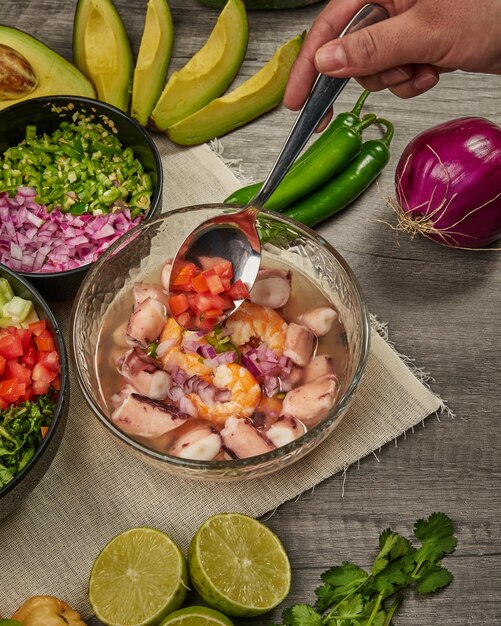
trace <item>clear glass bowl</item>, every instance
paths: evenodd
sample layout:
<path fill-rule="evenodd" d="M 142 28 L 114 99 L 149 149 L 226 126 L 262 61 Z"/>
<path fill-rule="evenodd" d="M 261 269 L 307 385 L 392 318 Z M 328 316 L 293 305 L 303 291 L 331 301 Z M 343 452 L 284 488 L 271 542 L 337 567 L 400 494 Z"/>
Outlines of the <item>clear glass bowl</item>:
<path fill-rule="evenodd" d="M 264 211 L 259 215 L 258 224 L 263 245 L 263 258 L 278 258 L 313 281 L 338 311 L 346 331 L 349 356 L 346 379 L 335 404 L 326 418 L 300 438 L 271 452 L 241 460 L 221 461 L 201 461 L 181 459 L 149 448 L 139 443 L 117 428 L 109 419 L 109 411 L 101 394 L 96 365 L 96 353 L 101 325 L 106 312 L 115 299 L 164 263 L 167 258 L 174 257 L 180 244 L 191 231 L 204 220 L 234 210 L 222 205 L 205 205 L 175 210 L 154 221 L 139 226 L 124 236 L 109 249 L 91 269 L 81 286 L 73 306 L 70 337 L 70 350 L 82 392 L 92 411 L 109 433 L 143 458 L 172 473 L 185 478 L 208 480 L 230 480 L 258 477 L 282 469 L 306 455 L 328 437 L 343 417 L 363 375 L 368 356 L 370 332 L 369 316 L 359 284 L 352 271 L 338 252 L 316 232 L 276 213 Z"/>

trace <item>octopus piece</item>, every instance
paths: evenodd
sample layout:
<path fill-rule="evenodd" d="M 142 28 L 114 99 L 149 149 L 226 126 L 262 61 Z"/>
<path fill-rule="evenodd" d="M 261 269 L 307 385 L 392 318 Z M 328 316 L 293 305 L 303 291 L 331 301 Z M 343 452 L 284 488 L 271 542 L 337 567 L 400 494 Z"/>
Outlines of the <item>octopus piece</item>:
<path fill-rule="evenodd" d="M 168 295 L 158 284 L 139 282 L 134 284 L 133 290 L 133 294 L 136 306 L 145 300 L 150 297 L 159 301 L 168 307 Z"/>
<path fill-rule="evenodd" d="M 229 417 L 226 422 L 221 434 L 224 449 L 233 459 L 246 458 L 269 452 L 275 449 L 274 444 L 262 433 L 253 426 L 251 420 L 245 418 L 241 419 L 234 417 Z"/>
<path fill-rule="evenodd" d="M 282 415 L 278 419 L 265 433 L 268 438 L 277 448 L 287 444 L 304 435 L 307 431 L 306 425 L 296 418 Z"/>
<path fill-rule="evenodd" d="M 167 310 L 164 304 L 152 297 L 149 297 L 136 306 L 129 319 L 126 335 L 130 343 L 139 345 L 141 347 L 145 348 L 152 342 L 158 339 L 165 325 L 167 317 Z"/>
<path fill-rule="evenodd" d="M 139 348 L 135 347 L 127 352 L 122 359 L 117 362 L 117 367 L 119 371 L 131 384 L 139 394 L 155 400 L 162 400 L 167 396 L 168 392 L 172 386 L 172 381 L 170 375 L 162 369 L 159 362 L 143 353 Z"/>
<path fill-rule="evenodd" d="M 335 401 L 337 389 L 337 380 L 335 376 L 331 375 L 326 375 L 315 381 L 297 387 L 286 394 L 283 404 L 283 414 L 289 417 L 293 417 L 302 421 L 309 429 L 327 416 Z"/>
<path fill-rule="evenodd" d="M 275 309 L 285 306 L 290 297 L 291 291 L 291 272 L 283 270 L 271 268 L 264 268 L 259 270 L 256 280 L 250 294 L 250 301 L 256 305 L 265 306 Z"/>
<path fill-rule="evenodd" d="M 292 365 L 289 376 L 284 378 L 280 377 L 280 390 L 283 392 L 287 392 L 297 386 L 302 382 L 303 376 L 304 368 Z"/>
<path fill-rule="evenodd" d="M 213 460 L 221 450 L 222 444 L 222 440 L 218 431 L 209 424 L 205 425 L 198 425 L 178 437 L 168 452 L 171 455 L 180 458 L 205 461 Z"/>
<path fill-rule="evenodd" d="M 286 335 L 285 346 L 283 354 L 290 359 L 296 365 L 303 367 L 309 362 L 313 354 L 315 341 L 315 337 L 312 331 L 302 324 L 297 324 L 292 322 L 288 326 Z"/>
<path fill-rule="evenodd" d="M 148 438 L 156 438 L 182 425 L 190 416 L 181 412 L 173 405 L 158 401 L 132 392 L 130 395 L 126 394 L 121 404 L 112 412 L 111 419 L 121 430 L 130 435 Z"/>
<path fill-rule="evenodd" d="M 297 321 L 310 329 L 317 337 L 321 337 L 327 334 L 332 327 L 333 323 L 338 316 L 337 311 L 330 307 L 324 306 L 319 306 L 306 311 L 298 317 Z"/>
<path fill-rule="evenodd" d="M 318 355 L 311 360 L 306 366 L 303 371 L 302 383 L 307 383 L 315 381 L 324 376 L 334 374 L 335 372 L 335 367 L 333 358 L 327 355 Z"/>

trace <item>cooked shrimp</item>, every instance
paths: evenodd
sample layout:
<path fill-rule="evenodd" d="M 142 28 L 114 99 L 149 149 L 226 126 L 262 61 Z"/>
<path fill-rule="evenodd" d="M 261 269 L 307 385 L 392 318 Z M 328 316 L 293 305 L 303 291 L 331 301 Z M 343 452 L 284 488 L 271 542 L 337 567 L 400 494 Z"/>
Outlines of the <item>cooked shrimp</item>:
<path fill-rule="evenodd" d="M 203 359 L 198 355 L 193 353 L 183 352 L 181 348 L 175 347 L 161 358 L 164 368 L 167 372 L 171 373 L 175 367 L 178 367 L 190 376 L 195 375 L 204 377 L 212 373 L 212 369 L 203 363 Z"/>
<path fill-rule="evenodd" d="M 238 346 L 242 346 L 247 343 L 253 338 L 257 338 L 264 342 L 281 357 L 284 349 L 287 328 L 287 324 L 277 311 L 268 307 L 259 306 L 245 301 L 240 307 L 226 322 L 226 328 L 231 334 L 231 341 Z"/>
<path fill-rule="evenodd" d="M 203 401 L 198 394 L 192 393 L 187 395 L 197 407 L 199 416 L 208 419 L 217 424 L 224 424 L 228 417 L 232 416 L 241 417 L 251 417 L 259 403 L 261 396 L 260 386 L 252 374 L 245 368 L 235 363 L 219 365 L 214 371 L 214 375 L 210 381 L 214 386 L 220 389 L 228 389 L 231 393 L 231 399 L 226 402 L 216 401 L 210 406 Z"/>

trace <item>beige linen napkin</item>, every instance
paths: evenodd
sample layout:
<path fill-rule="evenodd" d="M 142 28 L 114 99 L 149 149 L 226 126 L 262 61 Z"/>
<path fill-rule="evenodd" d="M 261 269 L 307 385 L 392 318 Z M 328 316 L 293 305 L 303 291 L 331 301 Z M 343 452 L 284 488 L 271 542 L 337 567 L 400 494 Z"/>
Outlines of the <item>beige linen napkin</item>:
<path fill-rule="evenodd" d="M 159 528 L 171 535 L 184 551 L 197 526 L 207 517 L 218 512 L 237 511 L 258 517 L 300 494 L 400 435 L 440 408 L 440 399 L 422 385 L 395 352 L 377 333 L 373 332 L 370 357 L 363 382 L 346 416 L 327 441 L 300 462 L 269 477 L 236 483 L 218 484 L 181 480 L 146 464 L 116 442 L 99 424 L 88 408 L 72 373 L 70 413 L 66 432 L 58 454 L 43 480 L 17 511 L 0 523 L 0 615 L 9 615 L 23 599 L 33 594 L 52 594 L 63 598 L 84 615 L 90 614 L 86 596 L 87 581 L 93 560 L 104 544 L 116 534 L 132 526 L 146 525 Z M 238 186 L 235 176 L 207 146 L 181 151 L 165 141 L 160 141 L 166 180 L 164 196 L 166 210 L 203 202 L 219 202 Z M 69 314 L 68 305 L 60 303 L 52 308 L 67 337 Z"/>

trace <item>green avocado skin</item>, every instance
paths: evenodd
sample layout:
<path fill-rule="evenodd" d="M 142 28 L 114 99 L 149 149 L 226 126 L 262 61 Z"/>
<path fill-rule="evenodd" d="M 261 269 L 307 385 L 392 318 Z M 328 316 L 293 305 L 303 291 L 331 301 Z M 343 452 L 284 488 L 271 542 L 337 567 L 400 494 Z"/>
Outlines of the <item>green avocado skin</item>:
<path fill-rule="evenodd" d="M 322 0 L 243 0 L 246 8 L 251 10 L 286 9 L 309 6 L 319 2 Z M 220 8 L 224 6 L 227 0 L 198 0 L 205 5 L 214 8 Z"/>

